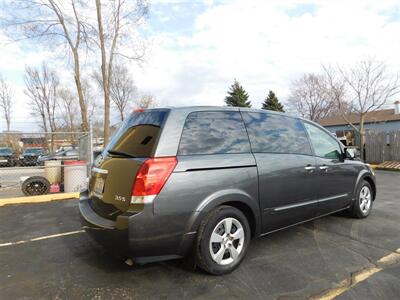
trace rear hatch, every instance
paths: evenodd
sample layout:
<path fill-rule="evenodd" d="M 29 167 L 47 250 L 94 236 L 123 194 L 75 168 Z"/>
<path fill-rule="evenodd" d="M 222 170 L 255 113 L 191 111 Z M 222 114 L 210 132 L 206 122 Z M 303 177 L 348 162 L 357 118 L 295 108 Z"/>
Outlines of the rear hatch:
<path fill-rule="evenodd" d="M 93 209 L 100 215 L 109 219 L 115 220 L 117 216 L 127 211 L 130 206 L 132 191 L 136 175 L 144 161 L 148 158 L 154 156 L 162 129 L 168 114 L 168 110 L 151 109 L 153 110 L 135 111 L 127 118 L 114 135 L 102 154 L 97 157 L 92 170 L 92 175 L 89 184 L 89 193 L 91 200 L 90 202 Z"/>

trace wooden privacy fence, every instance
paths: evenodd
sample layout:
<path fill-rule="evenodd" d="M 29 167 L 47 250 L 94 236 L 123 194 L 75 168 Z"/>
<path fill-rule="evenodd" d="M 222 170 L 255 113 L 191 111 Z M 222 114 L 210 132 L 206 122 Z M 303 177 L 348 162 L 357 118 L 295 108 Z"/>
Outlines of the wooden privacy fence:
<path fill-rule="evenodd" d="M 381 163 L 384 161 L 400 161 L 400 131 L 392 131 L 390 132 L 367 132 L 366 135 L 365 147 L 366 157 L 366 161 L 369 163 Z"/>

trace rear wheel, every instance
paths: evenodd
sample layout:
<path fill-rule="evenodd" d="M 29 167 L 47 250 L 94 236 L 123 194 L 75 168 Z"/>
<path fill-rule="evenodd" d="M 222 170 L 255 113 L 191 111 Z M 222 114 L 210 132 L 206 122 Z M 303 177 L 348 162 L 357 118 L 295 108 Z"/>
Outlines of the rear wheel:
<path fill-rule="evenodd" d="M 213 211 L 201 222 L 197 240 L 196 255 L 196 259 L 198 266 L 210 274 L 219 275 L 226 274 L 234 270 L 242 261 L 247 251 L 251 236 L 249 223 L 244 214 L 239 210 L 230 206 L 220 206 Z"/>
<path fill-rule="evenodd" d="M 357 196 L 353 205 L 350 211 L 351 216 L 357 218 L 366 218 L 370 213 L 372 209 L 373 199 L 373 195 L 371 185 L 366 181 L 362 181 L 360 185 L 357 190 Z"/>

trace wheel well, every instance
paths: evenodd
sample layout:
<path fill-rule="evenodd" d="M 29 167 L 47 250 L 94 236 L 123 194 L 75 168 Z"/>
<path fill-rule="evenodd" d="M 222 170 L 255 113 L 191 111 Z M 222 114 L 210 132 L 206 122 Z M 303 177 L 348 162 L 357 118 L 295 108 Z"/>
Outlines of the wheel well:
<path fill-rule="evenodd" d="M 375 200 L 376 194 L 376 187 L 374 182 L 371 177 L 367 176 L 366 175 L 363 179 L 369 183 L 373 191 L 373 200 Z"/>
<path fill-rule="evenodd" d="M 232 202 L 227 202 L 220 205 L 228 205 L 236 208 L 240 210 L 246 217 L 248 221 L 250 226 L 251 234 L 252 238 L 255 237 L 256 231 L 256 220 L 253 212 L 251 208 L 247 205 L 241 202 L 234 201 Z"/>

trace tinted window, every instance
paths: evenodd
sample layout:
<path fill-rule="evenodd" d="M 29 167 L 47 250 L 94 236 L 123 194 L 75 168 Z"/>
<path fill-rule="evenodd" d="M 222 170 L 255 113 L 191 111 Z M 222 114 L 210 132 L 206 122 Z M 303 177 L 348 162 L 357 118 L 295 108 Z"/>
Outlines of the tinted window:
<path fill-rule="evenodd" d="M 184 127 L 178 152 L 181 155 L 206 154 L 239 153 L 245 153 L 250 152 L 250 147 L 248 139 L 241 116 L 239 112 L 193 112 L 187 118 Z"/>
<path fill-rule="evenodd" d="M 253 152 L 283 153 L 312 154 L 311 148 L 308 140 L 307 135 L 301 120 L 285 116 L 266 113 L 260 113 L 242 112 L 243 118 L 245 122 L 249 136 Z"/>
<path fill-rule="evenodd" d="M 317 127 L 313 125 L 308 123 L 304 123 L 309 135 L 314 149 L 315 155 L 331 159 L 337 159 L 340 157 L 341 149 L 338 142 L 329 134 Z"/>
<path fill-rule="evenodd" d="M 105 151 L 109 151 L 110 150 L 127 154 L 136 157 L 148 157 L 153 155 L 164 121 L 167 115 L 167 111 L 163 110 L 150 110 L 148 111 L 132 113 L 123 123 L 113 136 Z"/>

